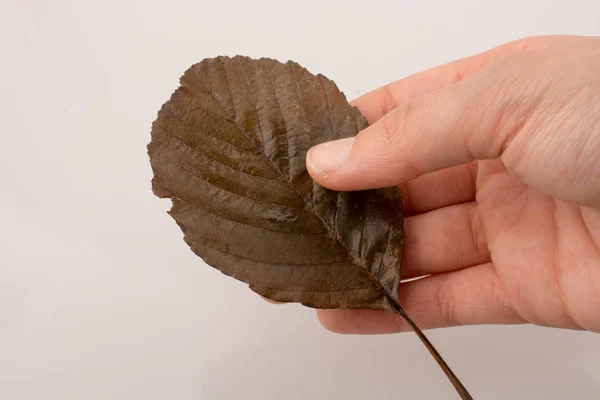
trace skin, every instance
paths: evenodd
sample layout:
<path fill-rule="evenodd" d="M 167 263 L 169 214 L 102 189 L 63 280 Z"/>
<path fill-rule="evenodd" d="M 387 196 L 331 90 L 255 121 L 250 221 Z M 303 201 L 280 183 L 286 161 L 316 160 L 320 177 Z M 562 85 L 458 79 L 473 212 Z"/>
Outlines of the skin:
<path fill-rule="evenodd" d="M 359 190 L 399 185 L 404 197 L 406 245 L 403 279 L 420 278 L 401 284 L 400 303 L 422 329 L 478 324 L 529 324 L 600 332 L 600 38 L 588 37 L 551 36 L 524 39 L 402 79 L 362 96 L 353 102 L 369 120 L 370 126 L 353 138 L 317 146 L 307 156 L 308 173 L 322 185 L 335 190 Z M 378 334 L 411 330 L 396 314 L 362 310 L 317 310 L 319 320 L 328 329 L 337 333 Z"/>

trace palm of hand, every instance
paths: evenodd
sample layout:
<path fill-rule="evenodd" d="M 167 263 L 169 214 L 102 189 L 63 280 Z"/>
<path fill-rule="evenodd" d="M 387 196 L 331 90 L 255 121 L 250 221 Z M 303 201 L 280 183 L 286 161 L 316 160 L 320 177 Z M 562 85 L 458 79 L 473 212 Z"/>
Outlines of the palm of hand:
<path fill-rule="evenodd" d="M 540 325 L 600 331 L 600 210 L 581 207 L 544 195 L 510 175 L 499 160 L 478 162 L 476 181 L 476 200 L 484 235 L 498 279 L 506 296 L 503 301 L 509 302 L 505 306 L 512 309 L 525 321 Z"/>

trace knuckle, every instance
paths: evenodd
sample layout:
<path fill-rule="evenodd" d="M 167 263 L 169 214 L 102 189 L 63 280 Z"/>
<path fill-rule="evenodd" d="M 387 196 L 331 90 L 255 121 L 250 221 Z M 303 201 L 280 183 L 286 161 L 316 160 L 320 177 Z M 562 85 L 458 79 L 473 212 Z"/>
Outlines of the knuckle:
<path fill-rule="evenodd" d="M 485 254 L 489 253 L 487 242 L 486 234 L 483 221 L 480 210 L 477 206 L 473 206 L 468 212 L 469 216 L 469 234 L 471 239 L 472 247 L 479 254 Z"/>
<path fill-rule="evenodd" d="M 411 212 L 414 206 L 411 194 L 410 189 L 406 182 L 399 184 L 399 189 L 401 194 L 402 202 L 402 207 L 404 213 L 407 214 Z M 405 226 L 406 224 L 406 219 L 405 221 Z"/>
<path fill-rule="evenodd" d="M 403 105 L 379 120 L 372 128 L 364 132 L 359 133 L 360 141 L 366 145 L 376 156 L 375 164 L 384 166 L 387 168 L 405 168 L 405 157 L 398 157 L 401 150 L 410 139 L 407 138 L 408 126 L 409 122 L 412 117 L 411 105 Z"/>
<path fill-rule="evenodd" d="M 380 89 L 382 91 L 381 96 L 382 102 L 381 100 L 382 114 L 380 115 L 386 115 L 397 107 L 397 104 L 393 94 L 388 84 Z"/>
<path fill-rule="evenodd" d="M 376 130 L 375 134 L 377 138 L 382 144 L 384 148 L 390 148 L 393 144 L 398 131 L 398 120 L 395 116 L 396 112 L 395 111 L 394 115 L 389 115 L 381 119 L 380 129 Z"/>
<path fill-rule="evenodd" d="M 410 124 L 414 123 L 414 108 L 411 103 L 407 103 L 399 107 L 398 107 L 381 120 L 380 128 L 377 132 L 383 144 L 387 146 L 393 147 L 406 140 L 407 135 L 410 131 Z"/>
<path fill-rule="evenodd" d="M 447 326 L 456 326 L 461 324 L 458 318 L 454 296 L 453 292 L 449 289 L 445 277 L 439 284 L 435 293 L 434 300 L 442 323 Z"/>
<path fill-rule="evenodd" d="M 520 323 L 524 321 L 515 310 L 509 298 L 496 281 L 489 290 L 483 292 L 488 294 L 485 299 L 485 310 L 495 310 L 499 314 L 498 317 L 499 322 Z"/>

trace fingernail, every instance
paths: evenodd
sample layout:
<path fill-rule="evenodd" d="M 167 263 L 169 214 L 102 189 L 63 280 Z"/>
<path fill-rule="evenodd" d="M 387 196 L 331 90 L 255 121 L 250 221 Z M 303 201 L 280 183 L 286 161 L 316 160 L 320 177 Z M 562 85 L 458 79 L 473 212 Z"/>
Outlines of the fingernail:
<path fill-rule="evenodd" d="M 313 170 L 315 170 L 319 175 L 326 176 L 331 174 L 340 169 L 347 159 L 352 148 L 354 138 L 345 138 L 320 144 L 310 149 L 307 155 L 307 162 Z"/>

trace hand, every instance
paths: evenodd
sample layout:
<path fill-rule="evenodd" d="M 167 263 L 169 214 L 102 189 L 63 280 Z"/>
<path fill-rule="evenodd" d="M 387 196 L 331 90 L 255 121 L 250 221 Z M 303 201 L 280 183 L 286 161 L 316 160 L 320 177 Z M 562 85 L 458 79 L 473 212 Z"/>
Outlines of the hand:
<path fill-rule="evenodd" d="M 525 323 L 600 332 L 600 37 L 539 37 L 512 42 L 482 54 L 444 65 L 387 85 L 354 101 L 371 125 L 355 137 L 313 147 L 306 158 L 309 172 L 320 184 L 335 190 L 356 190 L 399 185 L 404 198 L 406 236 L 403 279 L 423 277 L 400 285 L 400 304 L 422 329 L 474 324 L 510 324 Z M 390 333 L 411 329 L 394 313 L 359 310 L 317 310 L 321 322 L 327 329 L 342 333 Z"/>

